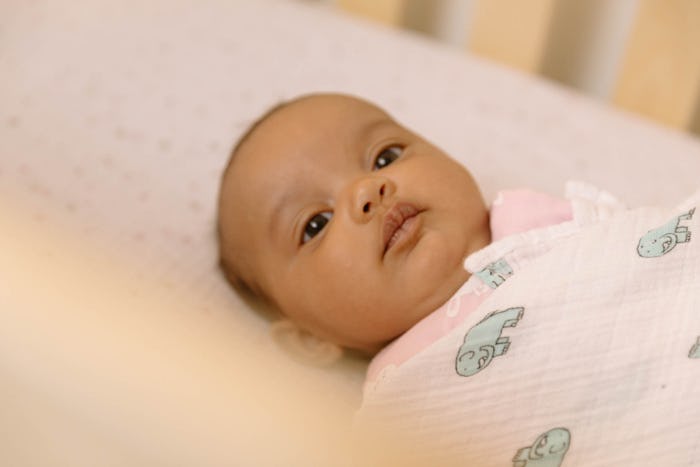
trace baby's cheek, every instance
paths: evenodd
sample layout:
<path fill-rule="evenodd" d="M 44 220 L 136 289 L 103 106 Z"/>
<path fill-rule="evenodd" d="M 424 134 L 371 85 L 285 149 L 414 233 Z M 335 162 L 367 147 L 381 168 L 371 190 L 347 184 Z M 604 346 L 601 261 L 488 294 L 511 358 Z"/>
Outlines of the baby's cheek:
<path fill-rule="evenodd" d="M 432 298 L 438 303 L 443 297 L 439 296 L 443 288 L 453 282 L 457 282 L 466 278 L 466 273 L 462 267 L 463 261 L 461 249 L 456 245 L 454 240 L 450 241 L 442 232 L 434 231 L 427 233 L 412 252 L 401 273 L 403 283 L 402 288 L 407 291 L 411 291 L 414 300 L 423 302 Z"/>
<path fill-rule="evenodd" d="M 331 303 L 350 300 L 368 288 L 366 281 L 368 274 L 362 255 L 353 255 L 340 252 L 332 255 L 326 255 L 320 258 L 316 259 L 312 267 L 308 272 L 306 282 L 306 287 L 311 290 L 316 298 Z"/>
<path fill-rule="evenodd" d="M 461 265 L 460 253 L 461 247 L 445 232 L 432 230 L 425 233 L 423 237 L 409 257 L 411 269 L 416 269 L 431 277 L 449 274 L 454 267 Z"/>

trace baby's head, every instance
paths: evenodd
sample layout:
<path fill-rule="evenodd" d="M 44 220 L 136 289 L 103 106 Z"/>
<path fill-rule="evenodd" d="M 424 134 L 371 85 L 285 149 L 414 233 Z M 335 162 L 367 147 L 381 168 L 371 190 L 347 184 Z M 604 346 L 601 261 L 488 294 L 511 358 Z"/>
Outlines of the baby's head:
<path fill-rule="evenodd" d="M 237 145 L 222 179 L 219 203 L 219 234 L 221 263 L 229 280 L 259 295 L 300 328 L 335 344 L 372 354 L 444 303 L 469 277 L 462 265 L 465 256 L 489 244 L 488 213 L 477 186 L 466 169 L 420 136 L 401 126 L 380 108 L 355 97 L 333 94 L 306 95 L 278 106 L 257 122 Z"/>

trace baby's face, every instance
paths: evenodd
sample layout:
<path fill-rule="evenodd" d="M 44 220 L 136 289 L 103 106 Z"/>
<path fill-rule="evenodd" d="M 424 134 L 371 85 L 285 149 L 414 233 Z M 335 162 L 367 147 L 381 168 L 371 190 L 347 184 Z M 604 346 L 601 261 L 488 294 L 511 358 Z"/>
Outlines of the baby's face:
<path fill-rule="evenodd" d="M 295 101 L 264 120 L 241 146 L 222 185 L 220 212 L 223 255 L 236 255 L 240 276 L 254 288 L 263 291 L 283 313 L 311 332 L 345 346 L 373 352 L 402 333 L 445 302 L 469 278 L 462 266 L 465 256 L 489 244 L 488 211 L 470 174 L 460 165 L 424 139 L 399 125 L 382 110 L 362 100 L 340 95 L 318 95 Z"/>

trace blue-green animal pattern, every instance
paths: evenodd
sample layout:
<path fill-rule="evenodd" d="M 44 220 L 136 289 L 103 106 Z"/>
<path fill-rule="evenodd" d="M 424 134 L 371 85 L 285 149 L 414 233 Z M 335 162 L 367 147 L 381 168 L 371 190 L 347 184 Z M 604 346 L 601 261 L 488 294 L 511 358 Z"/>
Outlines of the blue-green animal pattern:
<path fill-rule="evenodd" d="M 502 258 L 489 264 L 483 269 L 475 273 L 485 284 L 494 289 L 504 283 L 507 278 L 513 275 L 513 270 L 506 260 Z"/>
<path fill-rule="evenodd" d="M 531 447 L 522 448 L 516 454 L 513 459 L 513 467 L 560 467 L 569 448 L 571 439 L 569 430 L 565 428 L 555 428 L 546 432 L 538 437 Z"/>
<path fill-rule="evenodd" d="M 681 221 L 686 220 L 691 220 L 696 208 L 692 208 L 691 210 L 674 218 L 669 222 L 658 228 L 650 231 L 641 238 L 638 244 L 637 249 L 638 254 L 642 257 L 650 258 L 663 256 L 681 243 L 688 243 L 691 239 L 691 233 L 687 226 L 680 225 Z"/>
<path fill-rule="evenodd" d="M 697 359 L 700 358 L 700 337 L 699 335 L 695 343 L 691 348 L 689 354 L 689 358 L 693 359 Z"/>
<path fill-rule="evenodd" d="M 465 336 L 464 342 L 459 348 L 456 359 L 456 371 L 458 375 L 466 377 L 474 375 L 490 364 L 494 357 L 501 356 L 508 350 L 510 343 L 509 338 L 501 336 L 503 327 L 515 327 L 525 311 L 523 307 L 514 307 L 504 310 L 490 313 L 482 320 L 470 329 Z"/>

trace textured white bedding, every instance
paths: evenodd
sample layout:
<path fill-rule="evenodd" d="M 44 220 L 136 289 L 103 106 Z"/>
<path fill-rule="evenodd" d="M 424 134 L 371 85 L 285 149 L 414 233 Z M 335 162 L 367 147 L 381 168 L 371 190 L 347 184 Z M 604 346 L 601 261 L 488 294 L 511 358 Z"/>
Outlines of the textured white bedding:
<path fill-rule="evenodd" d="M 217 271 L 214 226 L 218 178 L 234 140 L 258 114 L 277 101 L 308 91 L 351 92 L 378 102 L 408 126 L 423 134 L 470 167 L 488 199 L 501 188 L 525 186 L 559 194 L 565 179 L 578 178 L 609 189 L 631 204 L 672 203 L 696 186 L 700 169 L 700 145 L 695 138 L 651 124 L 537 79 L 512 72 L 420 38 L 340 16 L 321 7 L 289 1 L 155 0 L 149 2 L 14 0 L 0 4 L 0 219 L 0 252 L 0 272 L 0 380 L 13 382 L 1 388 L 6 400 L 16 400 L 0 423 L 7 435 L 0 443 L 0 459 L 16 461 L 15 465 L 54 458 L 54 465 L 70 464 L 71 446 L 84 450 L 76 458 L 92 466 L 104 451 L 149 465 L 186 463 L 183 459 L 211 459 L 211 464 L 256 455 L 256 466 L 286 458 L 290 465 L 323 465 L 332 454 L 313 449 L 291 461 L 284 449 L 258 451 L 243 443 L 235 449 L 223 449 L 242 427 L 253 439 L 282 439 L 298 421 L 282 421 L 274 428 L 235 420 L 236 406 L 198 412 L 195 398 L 178 406 L 177 384 L 169 386 L 172 404 L 159 406 L 161 398 L 144 395 L 129 384 L 132 360 L 103 364 L 96 356 L 130 350 L 154 356 L 133 373 L 142 376 L 166 361 L 176 342 L 149 333 L 153 342 L 123 342 L 117 328 L 99 327 L 121 312 L 134 317 L 133 326 L 154 326 L 166 319 L 198 331 L 197 338 L 180 339 L 179 351 L 192 357 L 173 370 L 177 382 L 198 369 L 202 380 L 197 392 L 207 408 L 226 400 L 222 384 L 259 384 L 243 368 L 227 368 L 226 349 L 253 362 L 258 353 L 269 353 L 315 389 L 314 404 L 339 404 L 346 416 L 358 401 L 364 366 L 355 360 L 326 371 L 300 367 L 274 348 L 263 319 L 251 312 L 230 290 Z M 106 285 L 99 301 L 82 300 L 80 284 L 90 287 L 92 279 Z M 84 447 L 86 434 L 98 426 L 103 429 L 93 458 Z M 187 446 L 188 433 L 162 427 L 186 425 L 194 432 L 212 431 L 196 443 Z M 92 316 L 95 325 L 79 333 L 73 325 L 78 316 Z M 140 409 L 150 407 L 148 428 L 138 422 Z M 77 389 L 96 384 L 89 404 Z M 60 336 L 69 336 L 76 351 L 65 351 Z M 40 328 L 49 333 L 39 339 L 32 330 Z M 102 373 L 123 375 L 112 380 L 102 379 Z M 76 287 L 69 295 L 57 283 Z M 201 342 L 221 343 L 214 351 Z M 214 328 L 217 337 L 200 339 Z M 117 399 L 124 410 L 112 410 Z M 216 360 L 220 367 L 201 364 Z"/>

